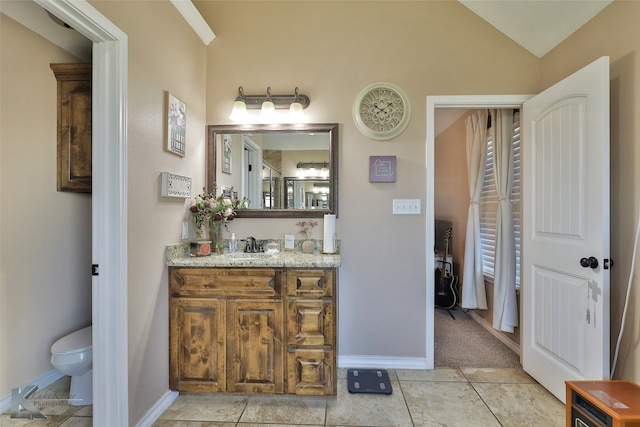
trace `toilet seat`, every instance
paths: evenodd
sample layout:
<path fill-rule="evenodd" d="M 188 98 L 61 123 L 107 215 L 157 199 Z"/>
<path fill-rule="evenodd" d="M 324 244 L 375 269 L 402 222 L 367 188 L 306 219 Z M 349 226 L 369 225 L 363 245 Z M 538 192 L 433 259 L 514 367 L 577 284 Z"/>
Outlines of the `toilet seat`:
<path fill-rule="evenodd" d="M 61 338 L 52 345 L 50 353 L 60 355 L 77 353 L 90 350 L 92 346 L 92 327 L 88 326 Z"/>

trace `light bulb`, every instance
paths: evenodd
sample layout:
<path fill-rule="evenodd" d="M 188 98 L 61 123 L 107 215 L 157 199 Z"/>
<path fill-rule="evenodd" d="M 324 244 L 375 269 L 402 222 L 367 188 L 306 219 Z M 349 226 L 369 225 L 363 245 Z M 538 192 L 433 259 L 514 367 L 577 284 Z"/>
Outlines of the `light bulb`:
<path fill-rule="evenodd" d="M 234 121 L 238 122 L 246 120 L 247 112 L 246 103 L 241 100 L 236 100 L 233 105 L 233 108 L 229 118 Z"/>
<path fill-rule="evenodd" d="M 301 121 L 304 117 L 303 107 L 301 103 L 297 101 L 291 103 L 290 107 L 289 114 L 290 117 L 293 122 L 297 122 Z"/>
<path fill-rule="evenodd" d="M 275 106 L 273 102 L 269 100 L 267 100 L 262 103 L 261 111 L 260 115 L 263 120 L 267 121 L 272 120 L 275 116 L 276 111 L 275 110 Z"/>

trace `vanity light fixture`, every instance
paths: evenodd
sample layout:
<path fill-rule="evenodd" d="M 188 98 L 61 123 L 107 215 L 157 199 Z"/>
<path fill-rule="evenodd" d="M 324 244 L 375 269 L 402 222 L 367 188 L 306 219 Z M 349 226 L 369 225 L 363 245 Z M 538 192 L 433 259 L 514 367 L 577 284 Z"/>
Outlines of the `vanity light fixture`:
<path fill-rule="evenodd" d="M 247 106 L 244 97 L 244 92 L 242 87 L 238 87 L 238 95 L 234 102 L 232 111 L 229 117 L 232 120 L 237 122 L 242 121 L 246 118 L 247 114 Z"/>
<path fill-rule="evenodd" d="M 296 165 L 298 170 L 296 174 L 299 177 L 304 177 L 309 178 L 313 177 L 320 178 L 328 178 L 329 172 L 329 162 L 300 162 Z"/>
<path fill-rule="evenodd" d="M 261 106 L 261 110 L 260 115 L 261 119 L 265 121 L 272 121 L 275 117 L 275 105 L 273 101 L 272 102 L 271 88 L 267 86 L 267 98 L 263 102 Z"/>
<path fill-rule="evenodd" d="M 295 89 L 295 97 L 294 102 L 290 103 L 289 113 L 290 117 L 295 121 L 300 121 L 304 117 L 303 106 L 300 100 L 299 90 L 297 86 Z"/>
<path fill-rule="evenodd" d="M 297 169 L 326 169 L 330 166 L 328 162 L 300 162 L 298 163 L 297 164 Z"/>
<path fill-rule="evenodd" d="M 295 88 L 294 94 L 286 95 L 271 95 L 271 87 L 267 87 L 267 95 L 245 95 L 242 87 L 238 87 L 238 95 L 234 102 L 232 113 L 229 117 L 232 121 L 242 122 L 247 120 L 247 110 L 261 110 L 260 116 L 263 121 L 271 121 L 274 119 L 276 110 L 284 109 L 288 109 L 292 122 L 299 122 L 303 116 L 303 110 L 309 106 L 310 100 L 308 96 L 300 93 L 298 87 Z"/>

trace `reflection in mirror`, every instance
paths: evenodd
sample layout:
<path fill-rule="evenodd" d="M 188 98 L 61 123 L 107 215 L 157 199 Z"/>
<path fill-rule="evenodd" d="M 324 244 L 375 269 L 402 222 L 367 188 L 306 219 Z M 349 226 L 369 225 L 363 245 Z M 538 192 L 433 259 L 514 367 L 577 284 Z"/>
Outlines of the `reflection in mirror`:
<path fill-rule="evenodd" d="M 338 164 L 338 124 L 315 124 L 293 125 L 208 125 L 207 158 L 207 192 L 231 190 L 241 199 L 249 199 L 248 208 L 238 210 L 238 217 L 321 217 L 328 212 L 337 214 Z"/>
<path fill-rule="evenodd" d="M 327 209 L 330 190 L 328 179 L 299 178 L 287 177 L 285 181 L 286 196 L 285 205 L 285 209 Z"/>

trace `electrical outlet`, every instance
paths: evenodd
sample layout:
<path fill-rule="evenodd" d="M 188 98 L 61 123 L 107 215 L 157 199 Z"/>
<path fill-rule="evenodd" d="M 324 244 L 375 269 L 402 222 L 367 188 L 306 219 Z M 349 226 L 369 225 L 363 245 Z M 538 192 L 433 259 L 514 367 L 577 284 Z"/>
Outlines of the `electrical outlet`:
<path fill-rule="evenodd" d="M 421 214 L 421 199 L 393 199 L 393 215 L 412 214 Z"/>
<path fill-rule="evenodd" d="M 182 239 L 187 239 L 188 237 L 189 228 L 189 224 L 187 221 L 183 221 L 182 226 Z"/>

